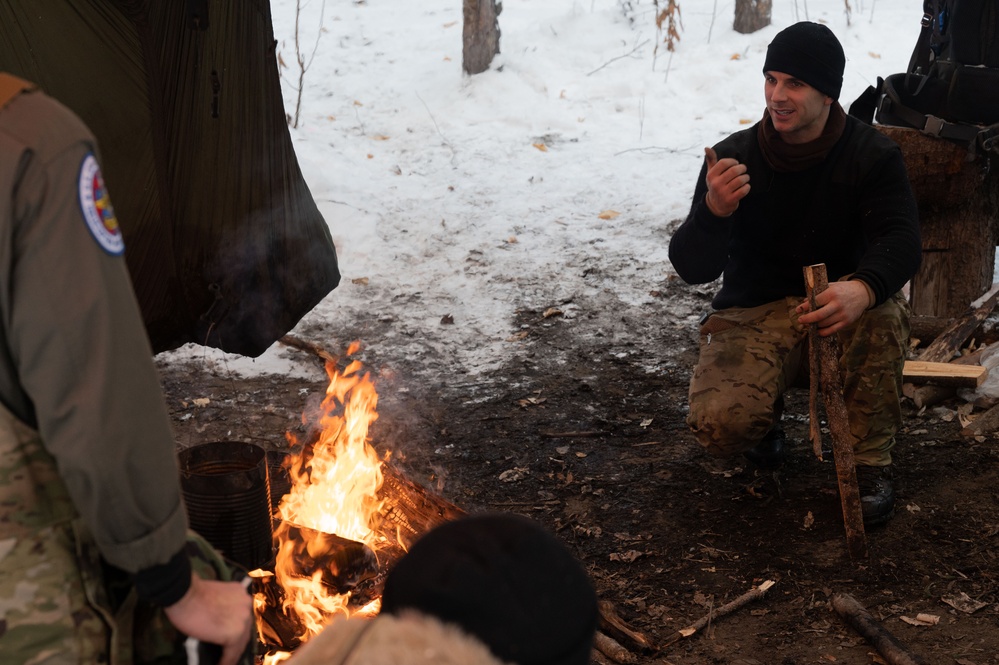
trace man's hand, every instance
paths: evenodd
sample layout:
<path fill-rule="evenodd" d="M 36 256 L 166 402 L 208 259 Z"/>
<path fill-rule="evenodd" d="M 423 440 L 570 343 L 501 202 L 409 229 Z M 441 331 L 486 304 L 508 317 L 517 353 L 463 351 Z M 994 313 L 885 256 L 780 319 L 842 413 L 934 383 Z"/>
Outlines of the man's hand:
<path fill-rule="evenodd" d="M 180 632 L 204 642 L 222 646 L 223 654 L 219 665 L 236 665 L 248 644 L 253 624 L 252 599 L 246 588 L 239 582 L 225 582 L 202 579 L 192 574 L 192 583 L 188 592 L 176 603 L 164 609 L 167 617 Z"/>
<path fill-rule="evenodd" d="M 705 202 L 713 214 L 720 217 L 726 217 L 734 213 L 740 202 L 750 192 L 749 176 L 745 165 L 732 158 L 726 158 L 719 160 L 713 148 L 705 147 L 705 153 L 708 169 L 706 175 L 708 191 L 705 197 Z"/>
<path fill-rule="evenodd" d="M 855 322 L 872 303 L 870 293 L 866 285 L 858 280 L 831 282 L 826 289 L 814 297 L 818 307 L 815 311 L 811 311 L 810 301 L 806 299 L 796 309 L 800 316 L 798 321 L 803 325 L 817 324 L 819 335 L 823 337 L 832 335 Z"/>

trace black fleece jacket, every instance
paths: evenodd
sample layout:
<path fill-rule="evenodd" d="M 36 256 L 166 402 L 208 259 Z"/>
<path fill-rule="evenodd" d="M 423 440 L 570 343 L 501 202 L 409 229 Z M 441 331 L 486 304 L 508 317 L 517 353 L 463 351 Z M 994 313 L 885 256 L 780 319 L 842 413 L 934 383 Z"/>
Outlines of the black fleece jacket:
<path fill-rule="evenodd" d="M 825 262 L 830 282 L 848 275 L 866 282 L 879 305 L 896 292 L 917 272 L 922 257 L 917 208 L 898 145 L 872 128 L 848 116 L 844 132 L 823 163 L 800 172 L 775 172 L 765 161 L 757 139 L 758 126 L 735 133 L 715 146 L 719 159 L 730 156 L 747 165 L 752 190 L 730 217 L 716 217 L 705 204 L 707 164 L 702 165 L 689 215 L 670 240 L 669 257 L 679 276 L 688 283 L 703 284 L 723 276 L 722 287 L 711 303 L 715 309 L 756 306 L 791 296 L 806 296 L 802 267 Z"/>

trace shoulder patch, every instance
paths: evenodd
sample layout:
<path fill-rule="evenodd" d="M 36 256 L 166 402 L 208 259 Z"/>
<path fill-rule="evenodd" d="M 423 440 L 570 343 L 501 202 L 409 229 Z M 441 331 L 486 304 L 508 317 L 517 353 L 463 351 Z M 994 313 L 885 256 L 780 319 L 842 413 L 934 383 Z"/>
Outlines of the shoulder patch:
<path fill-rule="evenodd" d="M 124 253 L 124 240 L 111 203 L 97 160 L 92 153 L 87 153 L 81 164 L 78 180 L 79 203 L 82 215 L 90 232 L 102 249 L 111 255 L 118 256 Z"/>

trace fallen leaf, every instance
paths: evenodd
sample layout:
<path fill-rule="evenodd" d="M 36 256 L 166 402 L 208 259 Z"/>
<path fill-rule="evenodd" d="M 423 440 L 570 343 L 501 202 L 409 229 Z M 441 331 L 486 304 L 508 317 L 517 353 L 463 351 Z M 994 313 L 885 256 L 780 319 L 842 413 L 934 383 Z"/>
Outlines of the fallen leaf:
<path fill-rule="evenodd" d="M 529 469 L 522 467 L 514 467 L 513 469 L 509 469 L 499 474 L 499 480 L 502 482 L 515 482 L 521 480 L 529 474 Z"/>
<path fill-rule="evenodd" d="M 559 454 L 563 455 L 567 453 L 570 449 L 570 447 L 568 446 L 562 446 L 560 447 L 556 447 L 556 452 Z"/>
<path fill-rule="evenodd" d="M 380 134 L 376 134 L 371 137 L 373 140 L 380 141 L 385 141 L 389 140 L 389 137 L 385 135 Z"/>
<path fill-rule="evenodd" d="M 442 25 L 445 28 L 449 28 L 453 26 L 458 22 L 456 21 L 450 21 Z"/>
<path fill-rule="evenodd" d="M 533 147 L 534 147 L 540 151 L 545 152 L 549 151 L 548 150 L 548 146 L 543 143 L 532 143 Z"/>
<path fill-rule="evenodd" d="M 730 60 L 741 60 L 742 57 L 740 53 L 736 53 L 731 56 L 730 55 Z"/>
<path fill-rule="evenodd" d="M 529 331 L 522 331 L 512 335 L 504 340 L 510 342 L 515 341 L 519 341 L 525 339 L 529 335 Z"/>
<path fill-rule="evenodd" d="M 578 458 L 583 458 L 587 457 L 587 453 L 581 452 L 576 452 L 575 455 Z"/>
<path fill-rule="evenodd" d="M 742 118 L 738 121 L 740 125 L 746 125 L 755 123 L 758 120 L 754 119 L 750 119 Z"/>
<path fill-rule="evenodd" d="M 450 313 L 444 315 L 441 320 L 441 324 L 449 325 L 450 324 L 454 324 L 454 320 L 452 315 Z"/>
<path fill-rule="evenodd" d="M 647 418 L 649 419 L 645 419 L 640 422 L 640 427 L 645 428 L 649 426 L 653 423 L 653 419 L 651 418 Z"/>
<path fill-rule="evenodd" d="M 941 597 L 941 601 L 960 611 L 970 614 L 975 612 L 988 604 L 971 598 L 964 592 L 960 592 L 950 596 Z"/>
<path fill-rule="evenodd" d="M 366 285 L 370 282 L 368 277 L 361 277 L 359 278 L 355 278 L 351 279 L 351 283 L 359 285 Z"/>
<path fill-rule="evenodd" d="M 516 236 L 511 236 L 507 238 L 505 242 L 509 244 L 517 244 L 518 240 Z"/>
<path fill-rule="evenodd" d="M 453 59 L 449 56 L 446 56 L 442 59 L 446 62 L 449 62 Z"/>
<path fill-rule="evenodd" d="M 869 52 L 868 54 L 871 58 L 876 59 L 881 59 L 881 55 L 877 53 L 873 52 Z"/>
<path fill-rule="evenodd" d="M 354 100 L 353 105 L 358 107 L 362 107 L 363 105 L 362 103 L 357 100 Z"/>
<path fill-rule="evenodd" d="M 905 509 L 911 513 L 915 513 L 920 511 L 921 509 L 918 505 L 914 504 L 908 504 Z"/>
<path fill-rule="evenodd" d="M 562 316 L 564 312 L 555 307 L 551 307 L 546 309 L 543 314 L 543 318 L 549 318 L 553 316 Z"/>
<path fill-rule="evenodd" d="M 617 217 L 621 214 L 614 210 L 609 209 L 599 213 L 598 218 L 605 220 L 610 220 Z"/>
<path fill-rule="evenodd" d="M 804 519 L 803 526 L 804 529 L 810 529 L 814 524 L 815 520 L 812 512 L 810 510 L 806 515 Z"/>
<path fill-rule="evenodd" d="M 199 407 L 203 407 L 207 406 L 210 402 L 210 398 L 197 398 L 191 401 L 195 406 Z"/>
<path fill-rule="evenodd" d="M 630 563 L 635 561 L 644 554 L 635 550 L 630 550 L 623 553 L 611 553 L 608 558 L 612 561 L 618 561 Z"/>
<path fill-rule="evenodd" d="M 336 119 L 337 118 L 333 115 L 327 115 L 326 118 L 329 121 L 335 121 Z"/>
<path fill-rule="evenodd" d="M 367 158 L 369 159 L 373 159 L 374 155 L 369 153 L 368 155 L 367 153 Z"/>

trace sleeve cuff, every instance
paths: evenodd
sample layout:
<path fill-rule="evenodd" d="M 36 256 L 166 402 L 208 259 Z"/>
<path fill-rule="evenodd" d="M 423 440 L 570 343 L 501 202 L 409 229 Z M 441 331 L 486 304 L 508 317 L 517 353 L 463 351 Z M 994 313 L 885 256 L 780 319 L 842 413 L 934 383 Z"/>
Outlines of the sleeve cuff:
<path fill-rule="evenodd" d="M 866 309 L 870 309 L 874 307 L 877 301 L 875 294 L 873 290 L 869 284 L 865 281 L 861 279 L 856 279 L 852 281 L 856 281 L 864 286 L 867 292 L 869 300 L 869 303 Z"/>
<path fill-rule="evenodd" d="M 187 592 L 191 584 L 192 567 L 185 548 L 181 548 L 166 564 L 155 565 L 141 570 L 134 574 L 133 579 L 138 594 L 141 599 L 161 607 L 168 607 L 179 601 Z"/>

